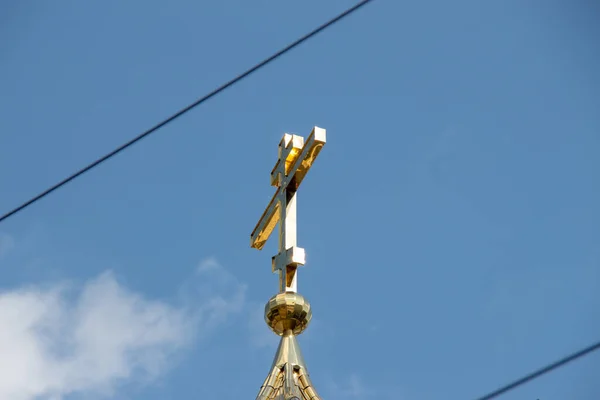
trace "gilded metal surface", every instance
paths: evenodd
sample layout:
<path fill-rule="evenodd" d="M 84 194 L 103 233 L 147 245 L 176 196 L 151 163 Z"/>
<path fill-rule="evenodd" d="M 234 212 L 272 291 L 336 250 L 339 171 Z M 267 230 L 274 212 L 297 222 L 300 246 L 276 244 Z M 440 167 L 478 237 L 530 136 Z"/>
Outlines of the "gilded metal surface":
<path fill-rule="evenodd" d="M 272 270 L 280 273 L 279 292 L 297 292 L 297 276 L 296 271 L 298 266 L 304 265 L 305 260 L 304 249 L 297 247 L 296 224 L 296 192 L 326 142 L 326 130 L 315 126 L 305 143 L 302 136 L 285 134 L 279 145 L 279 157 L 271 173 L 271 185 L 278 187 L 275 193 L 251 234 L 251 248 L 262 249 L 275 227 L 279 222 L 279 252 L 272 260 Z"/>
<path fill-rule="evenodd" d="M 269 374 L 261 387 L 256 400 L 293 400 L 295 395 L 300 400 L 321 400 L 313 386 L 297 341 L 296 337 L 290 333 L 282 336 L 271 370 Z"/>
<path fill-rule="evenodd" d="M 265 321 L 272 331 L 282 337 L 287 331 L 299 336 L 304 331 L 310 322 L 312 315 L 310 305 L 300 294 L 289 292 L 287 293 L 279 293 L 271 298 L 265 307 Z"/>
<path fill-rule="evenodd" d="M 259 392 L 256 400 L 320 400 L 310 380 L 296 337 L 306 329 L 312 317 L 310 304 L 301 295 L 297 294 L 297 267 L 305 264 L 305 250 L 297 247 L 296 226 L 296 191 L 314 162 L 326 141 L 326 131 L 315 126 L 305 143 L 301 136 L 285 134 L 279 145 L 279 157 L 271 173 L 271 185 L 276 186 L 277 190 L 257 224 L 251 235 L 251 247 L 262 249 L 275 227 L 279 222 L 279 253 L 272 258 L 272 270 L 280 273 L 279 293 L 271 298 L 265 306 L 265 322 L 276 334 L 282 337 L 270 371 Z"/>

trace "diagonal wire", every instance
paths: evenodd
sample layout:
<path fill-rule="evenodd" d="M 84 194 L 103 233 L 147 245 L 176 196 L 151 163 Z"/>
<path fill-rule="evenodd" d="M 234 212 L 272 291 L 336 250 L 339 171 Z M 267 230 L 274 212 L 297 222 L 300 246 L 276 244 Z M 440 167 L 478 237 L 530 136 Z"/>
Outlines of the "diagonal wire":
<path fill-rule="evenodd" d="M 568 363 L 600 349 L 600 341 L 583 349 L 569 355 L 519 379 L 475 400 L 491 400 L 522 385 L 556 369 L 562 367 Z"/>
<path fill-rule="evenodd" d="M 159 123 L 135 137 L 129 141 L 91 163 L 15 208 L 0 217 L 0 223 L 14 215 L 72 181 L 87 172 L 138 142 L 179 117 L 191 110 L 260 69 L 314 36 L 358 10 L 374 0 L 363 0 L 295 41 L 275 53 L 226 83 Z"/>

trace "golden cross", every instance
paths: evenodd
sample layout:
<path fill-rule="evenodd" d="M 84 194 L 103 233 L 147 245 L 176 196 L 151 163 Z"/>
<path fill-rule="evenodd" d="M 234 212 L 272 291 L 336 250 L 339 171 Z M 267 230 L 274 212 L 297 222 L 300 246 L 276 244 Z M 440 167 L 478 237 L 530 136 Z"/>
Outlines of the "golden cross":
<path fill-rule="evenodd" d="M 326 130 L 318 127 L 314 127 L 306 142 L 303 137 L 297 135 L 285 134 L 279 145 L 279 157 L 271 173 L 271 185 L 277 187 L 276 191 L 253 231 L 251 235 L 251 247 L 261 250 L 264 246 L 276 225 L 279 223 L 279 253 L 272 258 L 272 272 L 279 272 L 279 280 L 280 292 L 297 292 L 297 267 L 305 264 L 305 253 L 304 249 L 297 247 L 296 202 L 296 191 L 324 145 L 326 141 Z"/>

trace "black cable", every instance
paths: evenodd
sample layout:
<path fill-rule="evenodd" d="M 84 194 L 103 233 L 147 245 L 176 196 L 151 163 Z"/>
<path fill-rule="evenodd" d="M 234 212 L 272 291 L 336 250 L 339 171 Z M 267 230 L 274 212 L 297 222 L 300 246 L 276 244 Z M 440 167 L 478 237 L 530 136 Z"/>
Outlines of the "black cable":
<path fill-rule="evenodd" d="M 363 0 L 345 11 L 287 46 L 226 83 L 154 126 L 107 154 L 42 192 L 36 196 L 5 214 L 0 217 L 0 223 L 41 199 L 107 160 L 136 143 L 147 136 L 181 116 L 219 93 L 245 78 L 254 72 L 263 67 L 332 25 L 346 17 L 373 0 Z"/>
<path fill-rule="evenodd" d="M 499 396 L 543 375 L 568 363 L 595 351 L 600 349 L 600 342 L 597 343 L 565 357 L 559 360 L 523 377 L 486 395 L 475 400 L 490 400 Z"/>

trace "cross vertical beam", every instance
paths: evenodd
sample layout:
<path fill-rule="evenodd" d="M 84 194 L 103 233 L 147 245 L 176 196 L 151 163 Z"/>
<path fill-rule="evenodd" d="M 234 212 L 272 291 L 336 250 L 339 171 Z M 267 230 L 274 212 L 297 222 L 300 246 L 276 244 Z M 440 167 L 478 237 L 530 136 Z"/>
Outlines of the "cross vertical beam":
<path fill-rule="evenodd" d="M 279 234 L 279 250 L 281 255 L 282 249 L 292 249 L 303 250 L 297 247 L 297 205 L 296 200 L 297 198 L 296 193 L 286 189 L 286 193 L 282 195 L 282 204 L 279 209 L 280 213 Z M 274 256 L 272 260 L 272 268 L 273 272 L 280 271 L 279 281 L 280 291 L 297 291 L 297 280 L 296 269 L 291 266 L 285 265 L 285 271 L 283 270 L 286 260 L 279 260 L 278 256 Z M 296 261 L 303 264 L 305 260 L 303 256 L 302 259 Z"/>
<path fill-rule="evenodd" d="M 251 247 L 261 250 L 270 236 L 275 227 L 279 222 L 279 253 L 272 258 L 272 272 L 279 272 L 279 292 L 297 292 L 297 267 L 305 264 L 305 254 L 304 249 L 297 247 L 297 191 L 306 174 L 313 164 L 326 141 L 326 130 L 315 126 L 305 143 L 302 136 L 285 134 L 279 145 L 279 157 L 271 173 L 271 185 L 277 188 L 275 193 L 251 234 Z"/>

